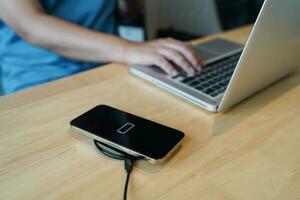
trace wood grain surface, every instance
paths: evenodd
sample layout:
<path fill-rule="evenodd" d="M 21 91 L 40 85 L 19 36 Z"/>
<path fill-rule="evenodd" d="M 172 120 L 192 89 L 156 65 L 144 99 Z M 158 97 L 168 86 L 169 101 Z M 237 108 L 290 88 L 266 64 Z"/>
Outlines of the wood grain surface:
<path fill-rule="evenodd" d="M 69 122 L 82 113 L 98 104 L 107 104 L 178 129 L 186 133 L 186 137 L 180 150 L 172 159 L 162 165 L 153 165 L 143 161 L 138 162 L 133 170 L 128 193 L 128 199 L 181 199 L 238 200 L 245 199 L 266 200 L 270 199 L 281 200 L 300 199 L 300 72 L 297 71 L 283 80 L 232 108 L 229 112 L 217 114 L 209 113 L 179 98 L 130 75 L 127 66 L 119 64 L 111 64 L 8 96 L 0 97 L 0 199 L 6 200 L 17 199 L 73 199 L 89 199 L 122 199 L 125 177 L 123 162 L 112 160 L 97 153 L 91 140 L 70 131 Z M 244 27 L 212 37 L 221 37 L 244 43 L 252 27 Z M 196 44 L 211 38 L 194 41 Z"/>

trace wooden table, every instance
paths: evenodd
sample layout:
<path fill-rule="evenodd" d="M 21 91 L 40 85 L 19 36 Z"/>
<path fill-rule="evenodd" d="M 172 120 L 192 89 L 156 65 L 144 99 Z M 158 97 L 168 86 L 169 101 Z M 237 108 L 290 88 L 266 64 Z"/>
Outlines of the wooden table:
<path fill-rule="evenodd" d="M 300 199 L 300 75 L 299 71 L 278 83 L 236 106 L 225 114 L 212 114 L 143 81 L 130 75 L 127 66 L 116 64 L 111 65 L 86 72 L 6 97 L 0 97 L 0 199 L 6 200 L 15 199 L 110 199 L 122 199 L 125 177 L 123 162 L 112 160 L 97 153 L 90 139 L 70 132 L 69 121 L 97 104 L 107 104 L 181 130 L 187 134 L 181 150 L 168 162 L 157 167 L 140 160 L 134 169 L 129 189 L 129 199 L 203 199 L 238 200 L 242 199 L 257 200 L 275 199 L 279 200 Z M 250 30 L 249 26 L 217 36 L 241 42 L 245 42 Z"/>

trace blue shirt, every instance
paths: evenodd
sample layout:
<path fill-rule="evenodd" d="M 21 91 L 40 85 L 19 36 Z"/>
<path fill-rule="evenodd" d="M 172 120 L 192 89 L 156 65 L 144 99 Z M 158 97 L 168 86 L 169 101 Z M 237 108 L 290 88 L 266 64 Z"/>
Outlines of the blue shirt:
<path fill-rule="evenodd" d="M 5 94 L 7 94 L 53 80 L 57 79 L 89 69 L 100 65 L 95 63 L 82 62 L 65 58 L 49 50 L 32 45 L 22 39 L 9 27 L 0 20 L 0 61 L 2 85 Z M 117 32 L 115 20 L 114 16 L 115 12 L 116 0 L 42 0 L 41 3 L 44 9 L 48 14 L 56 16 L 62 19 L 79 25 L 86 28 L 101 32 L 112 34 L 116 34 Z"/>

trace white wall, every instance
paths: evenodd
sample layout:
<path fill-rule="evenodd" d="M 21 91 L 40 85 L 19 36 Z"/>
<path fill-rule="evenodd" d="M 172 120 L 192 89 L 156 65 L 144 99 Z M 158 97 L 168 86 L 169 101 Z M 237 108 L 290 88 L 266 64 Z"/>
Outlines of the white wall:
<path fill-rule="evenodd" d="M 218 18 L 215 6 L 214 0 L 145 0 L 146 23 L 147 31 L 149 38 L 153 38 L 156 33 L 156 30 L 160 28 L 167 28 L 172 25 L 176 30 L 183 30 L 192 33 L 199 34 L 203 35 L 215 33 L 221 31 L 221 27 Z"/>

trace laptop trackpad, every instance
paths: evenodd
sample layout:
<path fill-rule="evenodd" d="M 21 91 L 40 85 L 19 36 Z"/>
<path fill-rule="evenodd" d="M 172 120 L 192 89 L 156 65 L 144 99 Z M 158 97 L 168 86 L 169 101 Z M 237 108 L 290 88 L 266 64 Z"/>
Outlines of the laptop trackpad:
<path fill-rule="evenodd" d="M 237 43 L 222 39 L 214 39 L 207 42 L 194 46 L 194 47 L 204 60 L 210 60 L 210 59 L 218 57 L 231 52 L 236 51 L 244 47 L 243 46 L 243 45 Z"/>

